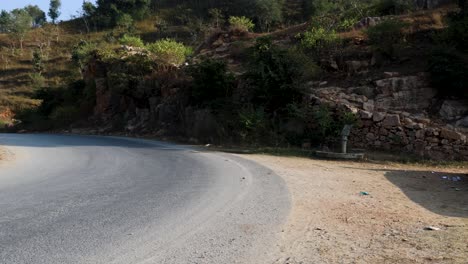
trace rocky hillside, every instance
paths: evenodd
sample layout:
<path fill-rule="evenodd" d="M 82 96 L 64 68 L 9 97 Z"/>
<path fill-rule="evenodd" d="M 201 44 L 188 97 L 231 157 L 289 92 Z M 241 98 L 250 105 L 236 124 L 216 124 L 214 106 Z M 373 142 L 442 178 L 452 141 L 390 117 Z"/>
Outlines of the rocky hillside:
<path fill-rule="evenodd" d="M 210 143 L 335 148 L 344 124 L 353 124 L 351 143 L 355 148 L 380 149 L 410 153 L 433 159 L 468 160 L 468 104 L 462 85 L 464 76 L 452 75 L 456 81 L 441 89 L 453 73 L 462 70 L 467 57 L 463 51 L 442 50 L 461 64 L 448 64 L 449 70 L 439 60 L 446 58 L 433 51 L 440 49 L 453 26 L 446 23 L 452 12 L 458 12 L 455 6 L 397 16 L 367 17 L 354 24 L 351 30 L 334 31 L 326 28 L 328 21 L 310 22 L 268 33 L 259 34 L 243 32 L 216 30 L 209 35 L 185 64 L 167 63 L 147 46 L 136 47 L 131 45 L 98 47 L 87 51 L 81 74 L 83 79 L 59 90 L 44 90 L 39 93 L 42 103 L 37 112 L 25 112 L 17 116 L 22 122 L 11 130 L 32 129 L 66 129 L 76 133 L 105 133 L 146 134 L 154 136 L 176 138 L 201 143 Z"/>

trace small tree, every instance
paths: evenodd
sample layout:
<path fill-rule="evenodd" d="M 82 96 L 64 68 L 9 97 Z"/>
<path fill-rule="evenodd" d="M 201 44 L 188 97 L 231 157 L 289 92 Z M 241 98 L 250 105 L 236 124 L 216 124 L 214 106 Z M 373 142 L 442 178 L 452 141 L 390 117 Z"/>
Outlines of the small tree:
<path fill-rule="evenodd" d="M 39 49 L 35 49 L 33 53 L 32 63 L 33 65 L 33 69 L 35 73 L 42 74 L 42 72 L 44 69 L 43 60 L 43 56 L 40 50 Z"/>
<path fill-rule="evenodd" d="M 95 28 L 96 25 L 95 22 L 96 9 L 96 6 L 91 3 L 91 2 L 84 1 L 82 7 L 81 17 L 86 27 L 88 34 L 90 31 L 91 22 Z"/>
<path fill-rule="evenodd" d="M 117 16 L 116 21 L 116 26 L 122 31 L 129 31 L 133 24 L 133 20 L 132 16 L 126 13 L 121 13 Z"/>
<path fill-rule="evenodd" d="M 29 5 L 25 7 L 25 9 L 33 19 L 33 27 L 38 27 L 43 25 L 46 21 L 46 16 L 45 12 L 40 9 L 37 5 Z"/>
<path fill-rule="evenodd" d="M 229 19 L 230 29 L 232 32 L 237 33 L 245 33 L 251 31 L 255 26 L 255 25 L 252 21 L 252 20 L 244 16 L 240 17 L 232 16 Z"/>
<path fill-rule="evenodd" d="M 10 32 L 13 36 L 15 38 L 19 41 L 20 45 L 21 51 L 23 50 L 23 42 L 25 37 L 27 33 L 31 28 L 31 27 L 33 20 L 29 13 L 23 9 L 16 9 L 11 12 L 12 16 L 12 22 L 11 27 L 9 30 Z"/>
<path fill-rule="evenodd" d="M 224 18 L 222 10 L 215 8 L 211 9 L 210 8 L 209 13 L 210 17 L 215 28 L 219 28 L 221 24 L 222 23 L 223 23 Z"/>
<path fill-rule="evenodd" d="M 51 18 L 53 23 L 55 24 L 57 19 L 61 14 L 60 10 L 61 6 L 61 0 L 51 0 L 48 14 L 50 18 Z"/>
<path fill-rule="evenodd" d="M 9 32 L 11 28 L 13 19 L 10 13 L 4 10 L 2 10 L 0 14 L 0 32 L 5 33 Z"/>
<path fill-rule="evenodd" d="M 271 26 L 282 21 L 283 17 L 282 16 L 282 3 L 277 0 L 256 0 L 256 15 L 260 29 L 265 32 L 266 31 L 270 31 Z"/>

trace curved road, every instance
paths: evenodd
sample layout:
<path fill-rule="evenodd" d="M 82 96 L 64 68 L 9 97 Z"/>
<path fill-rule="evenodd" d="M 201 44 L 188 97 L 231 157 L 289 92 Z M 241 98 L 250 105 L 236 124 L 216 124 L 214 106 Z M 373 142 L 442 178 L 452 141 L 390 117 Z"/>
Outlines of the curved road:
<path fill-rule="evenodd" d="M 112 137 L 0 134 L 0 145 L 15 153 L 15 159 L 10 162 L 0 162 L 0 263 L 10 264 L 21 263 L 35 264 L 76 263 L 264 263 L 271 262 L 276 252 L 275 242 L 289 209 L 289 195 L 283 181 L 269 170 L 231 155 L 197 151 L 190 148 L 152 141 Z"/>

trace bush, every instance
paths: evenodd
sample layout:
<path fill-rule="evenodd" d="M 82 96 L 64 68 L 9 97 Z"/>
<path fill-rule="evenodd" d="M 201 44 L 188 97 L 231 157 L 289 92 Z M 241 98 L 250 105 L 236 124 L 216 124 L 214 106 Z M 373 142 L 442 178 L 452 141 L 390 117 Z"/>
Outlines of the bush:
<path fill-rule="evenodd" d="M 394 20 L 387 20 L 373 27 L 369 28 L 366 32 L 370 43 L 376 51 L 381 53 L 386 56 L 390 57 L 394 57 L 399 45 L 403 43 L 405 36 L 404 31 L 403 31 L 406 26 L 406 24 L 400 21 Z"/>
<path fill-rule="evenodd" d="M 301 44 L 302 48 L 308 51 L 313 53 L 317 60 L 322 56 L 333 52 L 337 46 L 341 42 L 338 36 L 334 30 L 328 30 L 321 26 L 317 26 L 305 32 L 301 37 Z"/>
<path fill-rule="evenodd" d="M 235 16 L 231 16 L 229 19 L 229 23 L 231 32 L 238 33 L 245 33 L 251 31 L 255 26 L 255 25 L 252 21 L 252 20 L 244 16 L 240 17 Z"/>
<path fill-rule="evenodd" d="M 79 68 L 82 69 L 88 61 L 90 57 L 91 53 L 97 49 L 97 45 L 94 43 L 88 42 L 83 40 L 73 47 L 72 52 L 72 59 Z"/>
<path fill-rule="evenodd" d="M 256 108 L 250 105 L 239 110 L 238 118 L 240 135 L 243 142 L 247 143 L 258 144 L 266 144 L 271 143 L 272 139 L 275 137 L 274 130 L 268 115 L 262 107 Z"/>
<path fill-rule="evenodd" d="M 215 102 L 227 98 L 231 96 L 234 83 L 234 76 L 228 72 L 226 64 L 222 61 L 210 59 L 207 59 L 196 65 L 191 66 L 189 69 L 190 74 L 193 79 L 191 97 L 192 95 L 192 100 L 195 105 L 210 104 L 217 103 Z"/>
<path fill-rule="evenodd" d="M 320 47 L 329 43 L 332 43 L 338 40 L 338 36 L 334 30 L 326 30 L 326 29 L 322 27 L 317 27 L 319 28 L 313 28 L 310 30 L 304 33 L 301 42 L 302 46 L 308 49 L 316 49 Z"/>
<path fill-rule="evenodd" d="M 154 43 L 147 46 L 147 49 L 154 54 L 160 58 L 163 62 L 177 66 L 182 65 L 186 60 L 187 56 L 191 55 L 193 51 L 190 47 L 187 47 L 183 44 L 170 39 L 163 39 L 165 40 L 160 40 Z"/>
<path fill-rule="evenodd" d="M 133 36 L 130 36 L 126 34 L 118 40 L 121 45 L 131 46 L 132 47 L 137 47 L 141 48 L 145 47 L 145 45 L 141 39 L 141 38 Z"/>
<path fill-rule="evenodd" d="M 271 113 L 285 109 L 288 104 L 301 101 L 303 97 L 303 83 L 313 75 L 317 73 L 317 66 L 299 50 L 285 50 L 273 45 L 270 38 L 260 38 L 254 48 L 253 59 L 249 70 L 247 76 L 253 86 L 254 100 L 255 105 L 263 105 L 266 112 Z"/>
<path fill-rule="evenodd" d="M 428 70 L 431 75 L 431 80 L 434 87 L 438 89 L 439 95 L 443 97 L 446 96 L 464 97 L 468 98 L 468 62 L 459 54 L 454 50 L 449 48 L 441 47 L 432 52 L 429 62 Z"/>
<path fill-rule="evenodd" d="M 29 76 L 31 83 L 31 87 L 35 90 L 44 87 L 45 83 L 45 78 L 41 75 L 43 74 L 37 73 L 36 72 L 34 73 L 29 74 Z"/>

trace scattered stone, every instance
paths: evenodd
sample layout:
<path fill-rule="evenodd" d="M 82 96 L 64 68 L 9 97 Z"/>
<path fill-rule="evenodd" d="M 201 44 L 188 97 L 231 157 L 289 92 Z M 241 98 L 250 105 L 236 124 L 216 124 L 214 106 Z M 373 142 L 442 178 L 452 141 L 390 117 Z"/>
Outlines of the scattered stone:
<path fill-rule="evenodd" d="M 400 119 L 399 115 L 395 114 L 391 114 L 386 116 L 382 123 L 383 126 L 388 128 L 391 127 L 397 127 L 401 125 Z"/>
<path fill-rule="evenodd" d="M 441 137 L 445 139 L 466 142 L 466 136 L 462 134 L 452 130 L 446 129 L 445 128 L 441 130 Z"/>
<path fill-rule="evenodd" d="M 373 100 L 368 100 L 368 101 L 363 103 L 363 109 L 366 111 L 373 112 L 375 108 L 375 105 Z"/>
<path fill-rule="evenodd" d="M 375 122 L 379 122 L 383 120 L 384 120 L 385 116 L 386 118 L 386 113 L 380 112 L 374 112 L 373 117 L 373 121 Z"/>
<path fill-rule="evenodd" d="M 451 121 L 458 119 L 463 116 L 465 116 L 468 112 L 468 102 L 460 100 L 445 100 L 443 103 L 439 112 L 440 116 L 446 120 Z"/>
<path fill-rule="evenodd" d="M 400 74 L 397 72 L 384 72 L 385 79 L 386 78 L 398 77 Z"/>
<path fill-rule="evenodd" d="M 373 114 L 372 113 L 367 111 L 361 111 L 363 110 L 359 111 L 360 117 L 363 119 L 372 119 Z"/>
<path fill-rule="evenodd" d="M 424 230 L 431 231 L 437 231 L 442 230 L 440 228 L 431 226 L 427 226 L 429 227 L 425 227 Z"/>

